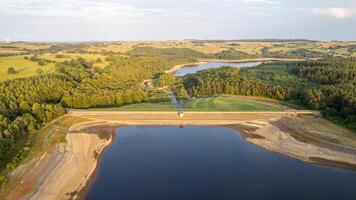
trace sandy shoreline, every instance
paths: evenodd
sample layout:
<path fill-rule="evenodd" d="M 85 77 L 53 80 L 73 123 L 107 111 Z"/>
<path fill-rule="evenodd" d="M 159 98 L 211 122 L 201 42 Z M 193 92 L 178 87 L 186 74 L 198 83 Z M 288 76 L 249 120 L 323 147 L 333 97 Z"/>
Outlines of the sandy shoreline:
<path fill-rule="evenodd" d="M 32 183 L 34 189 L 24 194 L 19 194 L 14 191 L 15 195 L 9 195 L 8 199 L 44 199 L 48 200 L 53 199 L 84 199 L 91 185 L 95 180 L 98 169 L 101 156 L 105 150 L 113 142 L 115 135 L 115 129 L 121 126 L 117 121 L 112 121 L 99 119 L 93 121 L 75 124 L 70 128 L 66 137 L 68 143 L 64 144 L 58 144 L 53 152 L 45 154 L 38 162 L 35 168 L 29 173 L 38 175 L 22 181 Z M 298 131 L 291 128 L 281 128 L 286 125 L 280 119 L 283 117 L 276 117 L 266 118 L 262 117 L 259 119 L 223 124 L 217 123 L 216 125 L 234 129 L 240 133 L 247 141 L 265 149 L 308 162 L 352 170 L 356 170 L 356 147 L 337 145 L 334 146 L 326 141 L 321 140 L 316 142 L 307 138 L 296 137 L 293 132 Z M 194 121 L 183 123 L 186 125 L 214 125 L 210 122 L 198 121 Z M 144 124 L 128 123 L 125 125 L 146 125 Z M 161 121 L 155 125 L 164 125 Z"/>
<path fill-rule="evenodd" d="M 236 130 L 241 133 L 245 140 L 267 150 L 279 153 L 286 156 L 301 160 L 303 161 L 331 167 L 335 167 L 345 169 L 356 171 L 356 148 L 330 143 L 326 141 L 320 140 L 316 143 L 308 138 L 301 135 L 299 137 L 295 137 L 292 133 L 293 130 L 287 131 L 279 128 L 280 121 L 276 120 L 271 122 L 261 121 L 255 121 L 251 123 L 245 123 L 238 125 L 229 125 L 228 127 Z"/>
<path fill-rule="evenodd" d="M 165 71 L 165 73 L 173 73 L 177 71 L 182 68 L 189 66 L 191 66 L 198 65 L 206 63 L 206 62 L 201 61 L 199 62 L 184 64 L 183 64 L 172 66 L 174 67 L 170 69 Z"/>
<path fill-rule="evenodd" d="M 98 165 L 99 157 L 98 157 L 103 151 L 112 141 L 112 135 L 107 133 L 105 137 L 80 131 L 75 133 L 69 133 L 66 138 L 67 142 L 63 150 L 64 154 L 63 159 L 53 168 L 51 172 L 40 185 L 36 192 L 28 199 L 81 199 L 80 191 L 84 190 L 90 180 Z"/>
<path fill-rule="evenodd" d="M 90 186 L 92 181 L 95 180 L 95 175 L 99 165 L 100 157 L 105 150 L 112 142 L 115 136 L 115 130 L 118 126 L 113 124 L 89 122 L 91 123 L 85 123 L 77 124 L 71 127 L 66 137 L 66 143 L 59 144 L 51 151 L 45 153 L 32 169 L 27 173 L 31 176 L 25 176 L 18 187 L 14 191 L 8 195 L 6 199 L 38 199 L 42 200 L 59 199 L 83 199 Z M 23 189 L 30 186 L 31 190 Z"/>

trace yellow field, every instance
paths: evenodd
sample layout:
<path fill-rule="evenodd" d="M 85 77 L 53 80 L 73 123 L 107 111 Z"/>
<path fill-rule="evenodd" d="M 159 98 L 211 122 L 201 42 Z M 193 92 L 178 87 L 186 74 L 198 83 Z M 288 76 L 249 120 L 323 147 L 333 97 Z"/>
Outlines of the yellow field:
<path fill-rule="evenodd" d="M 26 52 L 28 50 L 33 50 L 46 49 L 50 47 L 52 45 L 46 44 L 36 44 L 18 43 L 8 43 L 10 44 L 4 43 L 0 43 L 0 55 L 9 54 L 18 54 Z"/>
<path fill-rule="evenodd" d="M 197 51 L 205 53 L 216 53 L 220 52 L 224 50 L 233 49 L 244 52 L 250 54 L 260 54 L 262 49 L 266 46 L 270 52 L 287 52 L 299 49 L 307 49 L 324 52 L 329 50 L 330 47 L 340 47 L 336 50 L 333 50 L 335 55 L 344 56 L 349 56 L 349 52 L 347 51 L 347 47 L 352 45 L 356 45 L 356 42 L 240 42 L 194 42 L 186 40 L 180 41 L 137 41 L 114 43 L 107 43 L 93 44 L 85 50 L 92 51 L 108 51 L 124 53 L 131 50 L 136 47 L 148 46 L 158 48 L 190 48 Z M 350 55 L 355 55 L 356 53 L 355 51 Z"/>
<path fill-rule="evenodd" d="M 124 53 L 138 47 L 147 46 L 157 48 L 189 48 L 203 53 L 210 54 L 217 53 L 226 50 L 232 49 L 250 54 L 261 54 L 262 48 L 268 48 L 268 52 L 279 52 L 284 53 L 300 49 L 305 49 L 320 52 L 327 52 L 336 56 L 349 57 L 356 57 L 356 51 L 351 49 L 356 47 L 356 42 L 342 42 L 338 41 L 332 42 L 303 42 L 299 41 L 283 42 L 273 42 L 229 41 L 223 42 L 213 41 L 205 42 L 207 41 L 173 40 L 168 41 L 138 41 L 116 42 L 84 43 L 83 50 L 89 53 L 70 53 L 72 45 L 57 45 L 64 49 L 57 53 L 45 53 L 37 55 L 38 57 L 58 63 L 62 62 L 66 60 L 74 59 L 81 57 L 93 63 L 93 66 L 103 68 L 109 64 L 105 60 L 105 52 Z M 23 56 L 31 57 L 35 50 L 45 50 L 57 44 L 33 43 L 0 43 L 0 77 L 0 82 L 11 79 L 36 75 L 38 68 L 47 73 L 54 71 L 55 63 L 50 63 L 45 66 L 40 66 L 35 62 L 23 59 Z M 17 72 L 16 74 L 7 74 L 8 67 L 14 67 Z M 9 54 L 13 54 L 18 56 L 1 57 Z M 56 57 L 56 55 L 62 55 L 62 58 Z M 101 62 L 96 61 L 100 58 Z M 21 56 L 17 54 L 22 54 Z"/>
<path fill-rule="evenodd" d="M 46 73 L 53 72 L 55 68 L 55 64 L 54 63 L 50 63 L 44 66 L 40 66 L 37 62 L 34 62 L 30 60 L 26 60 L 21 56 L 12 56 L 10 57 L 0 57 L 0 82 L 17 78 L 26 77 L 32 76 L 37 74 L 37 70 L 40 69 L 44 72 Z M 18 73 L 14 74 L 8 74 L 7 71 L 9 67 L 13 67 L 16 71 Z"/>
<path fill-rule="evenodd" d="M 85 49 L 88 51 L 93 52 L 100 51 L 98 52 L 104 51 L 120 53 L 123 53 L 133 49 L 134 46 L 138 44 L 138 42 L 124 42 L 122 43 L 118 42 L 108 43 L 107 42 L 103 43 L 90 45 L 90 47 Z"/>
<path fill-rule="evenodd" d="M 75 59 L 80 57 L 85 59 L 89 62 L 93 62 L 93 66 L 96 67 L 104 68 L 108 63 L 105 60 L 106 56 L 98 54 L 94 54 L 84 53 L 86 54 L 80 53 L 58 53 L 54 54 L 47 53 L 43 54 L 42 54 L 38 57 L 43 58 L 49 60 L 54 61 L 58 63 L 68 60 Z M 57 58 L 56 55 L 61 55 L 65 57 L 63 58 Z M 97 62 L 98 57 L 99 58 L 103 61 L 101 62 Z"/>
<path fill-rule="evenodd" d="M 84 49 L 90 52 L 100 52 L 105 51 L 109 52 L 124 53 L 136 47 L 143 46 L 149 46 L 159 48 L 170 48 L 174 47 L 179 48 L 190 48 L 205 53 L 216 53 L 224 50 L 233 49 L 251 54 L 259 54 L 262 48 L 267 47 L 270 52 L 286 52 L 298 49 L 311 49 L 317 51 L 330 51 L 329 48 L 335 47 L 339 47 L 336 51 L 334 49 L 335 55 L 345 56 L 350 54 L 347 50 L 347 46 L 356 45 L 356 42 L 344 42 L 340 41 L 330 42 L 258 42 L 247 42 L 241 41 L 233 42 L 195 42 L 186 40 L 177 41 L 173 40 L 171 41 L 138 41 L 116 42 L 88 43 L 88 47 Z M 39 44 L 17 43 L 9 43 L 11 44 L 0 43 L 0 55 L 6 54 L 17 53 L 15 54 L 23 53 L 29 50 L 48 49 L 52 44 Z M 356 52 L 352 52 L 351 55 L 355 55 Z"/>

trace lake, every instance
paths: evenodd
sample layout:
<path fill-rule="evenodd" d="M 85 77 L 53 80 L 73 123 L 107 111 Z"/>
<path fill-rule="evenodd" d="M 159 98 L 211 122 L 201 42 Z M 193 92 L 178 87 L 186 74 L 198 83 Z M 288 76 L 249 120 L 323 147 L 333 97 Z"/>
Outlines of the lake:
<path fill-rule="evenodd" d="M 103 154 L 96 180 L 92 185 L 86 198 L 90 200 L 99 199 L 150 200 L 223 200 L 246 199 L 250 200 L 259 199 L 283 200 L 318 199 L 354 199 L 356 195 L 356 172 L 321 166 L 304 162 L 265 150 L 247 142 L 234 130 L 227 128 L 215 126 L 187 126 L 183 127 L 169 126 L 128 126 L 118 128 L 114 142 Z"/>
<path fill-rule="evenodd" d="M 261 62 L 239 62 L 241 63 L 235 62 L 209 62 L 205 63 L 197 65 L 188 65 L 178 70 L 173 74 L 176 76 L 183 76 L 187 74 L 190 74 L 195 73 L 198 71 L 207 69 L 212 68 L 218 68 L 224 66 L 229 66 L 238 68 L 245 67 L 251 67 L 256 66 L 261 64 Z"/>

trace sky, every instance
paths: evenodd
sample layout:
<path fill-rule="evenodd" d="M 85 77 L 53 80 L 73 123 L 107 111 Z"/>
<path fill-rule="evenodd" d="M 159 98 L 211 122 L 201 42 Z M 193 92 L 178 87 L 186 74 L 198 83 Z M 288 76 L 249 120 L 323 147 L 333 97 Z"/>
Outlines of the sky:
<path fill-rule="evenodd" d="M 112 41 L 135 40 L 170 40 L 193 39 L 303 39 L 326 40 L 356 40 L 356 0 L 103 0 L 99 1 L 87 0 L 0 0 L 0 41 L 61 41 L 65 42 L 82 41 Z"/>

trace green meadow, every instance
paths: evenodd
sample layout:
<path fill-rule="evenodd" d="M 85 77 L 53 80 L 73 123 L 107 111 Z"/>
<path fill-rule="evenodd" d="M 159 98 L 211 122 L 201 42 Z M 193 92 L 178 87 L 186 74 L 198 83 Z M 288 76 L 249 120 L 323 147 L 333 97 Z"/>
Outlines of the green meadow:
<path fill-rule="evenodd" d="M 192 111 L 281 111 L 284 109 L 277 104 L 267 103 L 254 100 L 246 99 L 242 99 L 231 97 L 211 97 L 209 98 L 199 98 L 191 100 L 186 102 L 184 108 L 181 110 Z M 172 111 L 177 110 L 172 103 L 140 103 L 138 104 L 132 104 L 119 107 L 103 108 L 93 108 L 88 110 L 97 111 Z"/>
<path fill-rule="evenodd" d="M 283 108 L 277 105 L 269 104 L 252 100 L 245 99 L 241 99 L 230 97 L 212 97 L 210 98 L 202 98 L 194 99 L 186 104 L 185 107 L 186 110 L 196 110 L 219 111 L 281 111 L 284 109 Z"/>
<path fill-rule="evenodd" d="M 40 69 L 45 73 L 55 72 L 55 63 L 49 63 L 44 66 L 41 66 L 36 62 L 30 60 L 26 60 L 23 56 L 12 56 L 10 57 L 0 57 L 0 82 L 17 78 L 27 77 L 35 75 L 39 72 L 36 72 Z M 16 71 L 17 72 L 14 74 L 8 74 L 7 71 L 9 67 L 13 67 Z"/>

